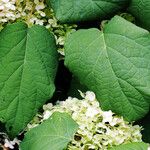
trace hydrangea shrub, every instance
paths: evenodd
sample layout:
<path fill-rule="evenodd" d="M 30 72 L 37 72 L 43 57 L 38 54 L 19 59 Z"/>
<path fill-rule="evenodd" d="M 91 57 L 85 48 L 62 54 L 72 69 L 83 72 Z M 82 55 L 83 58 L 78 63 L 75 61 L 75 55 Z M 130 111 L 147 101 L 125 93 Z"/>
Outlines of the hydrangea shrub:
<path fill-rule="evenodd" d="M 81 93 L 83 99 L 79 99 L 70 97 L 64 101 L 58 101 L 56 105 L 55 104 L 54 107 L 52 103 L 47 103 L 49 104 L 43 106 L 44 110 L 43 119 L 44 120 L 48 119 L 54 112 L 65 112 L 71 115 L 72 118 L 76 121 L 79 126 L 79 130 L 75 133 L 74 138 L 69 144 L 67 149 L 70 150 L 77 149 L 75 150 L 94 149 L 96 150 L 101 149 L 106 150 L 111 147 L 117 145 L 134 142 L 141 142 L 142 140 L 141 130 L 142 128 L 138 125 L 134 125 L 124 120 L 123 117 L 118 116 L 111 111 L 112 110 L 107 111 L 103 111 L 100 106 L 98 101 L 97 101 L 94 93 L 89 91 L 85 93 L 86 94 Z"/>
<path fill-rule="evenodd" d="M 150 45 L 149 20 L 150 4 L 148 0 L 44 0 L 0 0 L 0 149 L 5 150 L 15 149 L 16 150 L 100 150 L 128 150 L 132 149 L 141 150 L 149 150 L 150 136 L 149 137 L 150 125 L 149 117 L 150 95 Z M 78 90 L 89 92 L 79 94 Z"/>

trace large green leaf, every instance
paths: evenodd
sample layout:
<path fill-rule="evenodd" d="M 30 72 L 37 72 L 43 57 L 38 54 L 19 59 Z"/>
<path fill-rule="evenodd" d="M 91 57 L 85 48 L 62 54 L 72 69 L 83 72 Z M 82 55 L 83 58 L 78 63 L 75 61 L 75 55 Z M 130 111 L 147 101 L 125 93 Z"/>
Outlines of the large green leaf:
<path fill-rule="evenodd" d="M 149 32 L 143 29 L 138 27 L 122 18 L 118 16 L 116 16 L 106 25 L 104 31 L 100 31 L 97 29 L 80 30 L 76 32 L 69 36 L 66 42 L 65 49 L 65 63 L 66 65 L 80 81 L 82 83 L 88 87 L 88 89 L 93 91 L 96 93 L 98 100 L 100 100 L 103 109 L 108 110 L 110 109 L 115 112 L 125 117 L 129 121 L 137 120 L 145 115 L 149 110 L 150 88 L 150 37 Z"/>
<path fill-rule="evenodd" d="M 31 130 L 25 135 L 25 139 L 23 141 L 20 146 L 21 150 L 62 150 L 67 147 L 67 144 L 72 140 L 74 135 L 78 128 L 78 126 L 77 124 L 68 114 L 64 113 L 55 112 L 50 118 L 37 127 Z"/>
<path fill-rule="evenodd" d="M 20 132 L 32 118 L 36 113 L 38 108 L 44 104 L 47 99 L 51 98 L 55 89 L 54 82 L 54 78 L 56 73 L 57 63 L 57 53 L 56 49 L 55 40 L 52 34 L 48 30 L 43 27 L 38 26 L 34 26 L 29 29 L 25 23 L 17 23 L 8 26 L 1 31 L 0 36 L 0 121 L 5 122 L 7 129 L 11 136 L 14 136 Z"/>
<path fill-rule="evenodd" d="M 47 0 L 48 3 L 53 9 L 57 19 L 62 22 L 74 22 L 85 21 L 89 20 L 100 19 L 108 17 L 121 9 L 125 6 L 128 1 L 129 0 Z"/>
<path fill-rule="evenodd" d="M 150 0 L 131 0 L 131 4 L 130 5 L 129 10 L 136 18 L 139 24 L 143 27 L 145 27 L 145 28 L 150 30 Z"/>
<path fill-rule="evenodd" d="M 110 149 L 108 150 L 148 150 L 148 144 L 142 142 L 140 143 L 132 143 L 120 145 Z"/>

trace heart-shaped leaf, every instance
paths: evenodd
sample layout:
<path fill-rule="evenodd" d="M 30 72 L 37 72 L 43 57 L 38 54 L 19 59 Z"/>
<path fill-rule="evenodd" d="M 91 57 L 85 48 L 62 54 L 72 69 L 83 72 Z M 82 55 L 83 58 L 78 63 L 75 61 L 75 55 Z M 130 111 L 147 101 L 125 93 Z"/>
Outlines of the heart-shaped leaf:
<path fill-rule="evenodd" d="M 131 143 L 117 146 L 113 148 L 109 149 L 110 150 L 148 150 L 148 144 L 142 142 L 140 143 Z"/>
<path fill-rule="evenodd" d="M 1 31 L 0 36 L 0 121 L 5 122 L 7 129 L 11 136 L 15 136 L 23 129 L 36 113 L 38 108 L 42 106 L 45 102 L 47 100 L 52 96 L 55 89 L 54 82 L 57 66 L 57 53 L 55 41 L 54 37 L 46 28 L 39 26 L 34 26 L 29 29 L 25 23 L 17 23 L 8 26 Z"/>
<path fill-rule="evenodd" d="M 23 141 L 20 146 L 21 150 L 62 150 L 67 147 L 67 144 L 72 140 L 74 135 L 78 128 L 78 126 L 77 124 L 68 114 L 64 113 L 55 112 L 50 118 L 37 127 L 32 129 L 25 135 L 25 139 Z"/>
<path fill-rule="evenodd" d="M 146 29 L 150 30 L 150 0 L 131 0 L 131 4 L 130 5 L 129 10 L 136 18 L 138 22 L 138 24 L 139 24 L 143 27 L 147 28 Z"/>
<path fill-rule="evenodd" d="M 112 15 L 116 12 L 122 9 L 128 2 L 128 0 L 47 0 L 48 4 L 52 7 L 55 13 L 57 19 L 62 22 L 75 22 L 91 20 L 98 19 L 102 19 L 107 17 L 111 17 L 109 16 Z"/>
<path fill-rule="evenodd" d="M 80 30 L 76 32 L 69 36 L 66 42 L 65 49 L 65 63 L 66 65 L 80 81 L 82 83 L 90 90 L 95 92 L 99 101 L 101 102 L 103 109 L 108 110 L 110 109 L 118 114 L 122 115 L 129 121 L 137 120 L 145 115 L 149 110 L 150 88 L 150 37 L 149 32 L 143 29 L 138 27 L 122 18 L 118 16 L 116 16 L 106 25 L 104 31 L 100 31 L 97 29 Z"/>

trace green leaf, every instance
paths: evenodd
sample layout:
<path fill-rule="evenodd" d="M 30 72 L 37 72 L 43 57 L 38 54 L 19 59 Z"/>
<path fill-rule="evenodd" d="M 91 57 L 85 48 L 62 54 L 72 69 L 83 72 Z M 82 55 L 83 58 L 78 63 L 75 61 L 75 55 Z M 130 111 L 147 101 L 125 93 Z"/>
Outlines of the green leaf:
<path fill-rule="evenodd" d="M 132 143 L 120 145 L 110 149 L 108 150 L 148 150 L 148 144 L 141 142 L 139 143 Z"/>
<path fill-rule="evenodd" d="M 116 12 L 122 9 L 128 2 L 128 0 L 47 0 L 47 2 L 53 9 L 57 19 L 61 22 L 67 23 L 74 22 L 84 21 L 91 20 L 99 19 L 103 19 L 107 17 L 111 17 L 109 16 L 112 15 Z"/>
<path fill-rule="evenodd" d="M 72 140 L 74 135 L 78 128 L 78 126 L 76 122 L 66 113 L 55 112 L 50 118 L 37 127 L 32 129 L 25 135 L 25 139 L 23 141 L 20 146 L 21 150 L 62 150 L 67 147 L 67 144 Z"/>
<path fill-rule="evenodd" d="M 0 121 L 6 122 L 6 127 L 10 135 L 13 136 L 17 135 L 27 124 L 37 112 L 38 108 L 42 106 L 49 98 L 51 98 L 55 89 L 54 82 L 57 66 L 57 53 L 55 41 L 54 37 L 46 28 L 39 26 L 34 26 L 29 29 L 25 23 L 17 23 L 8 26 L 1 31 L 0 36 Z"/>
<path fill-rule="evenodd" d="M 138 119 L 143 117 L 149 111 L 150 87 L 150 37 L 149 32 L 143 29 L 138 27 L 122 18 L 116 15 L 105 27 L 103 32 L 96 29 L 80 30 L 70 35 L 66 41 L 65 48 L 65 64 L 70 70 L 80 81 L 83 84 L 90 90 L 94 91 L 97 95 L 97 99 L 100 100 L 101 105 L 104 110 L 111 110 L 125 117 L 129 121 L 134 121 Z"/>
<path fill-rule="evenodd" d="M 150 0 L 131 0 L 131 4 L 130 5 L 129 10 L 136 18 L 138 22 L 138 24 L 139 24 L 143 27 L 144 27 L 149 30 L 150 30 L 150 18 L 149 20 L 150 16 Z"/>

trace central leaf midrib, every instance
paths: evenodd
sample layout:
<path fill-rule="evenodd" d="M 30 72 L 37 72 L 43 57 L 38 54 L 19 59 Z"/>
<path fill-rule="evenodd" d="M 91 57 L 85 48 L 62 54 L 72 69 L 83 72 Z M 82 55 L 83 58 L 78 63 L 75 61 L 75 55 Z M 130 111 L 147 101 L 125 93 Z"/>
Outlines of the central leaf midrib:
<path fill-rule="evenodd" d="M 16 114 L 15 112 L 16 115 L 14 119 L 13 124 L 15 124 L 18 112 L 18 110 L 20 107 L 20 99 L 21 101 L 20 97 L 21 91 L 22 83 L 24 72 L 24 68 L 26 57 L 26 52 L 27 54 L 26 50 L 27 51 L 26 49 L 27 45 L 27 41 L 28 29 L 26 29 L 26 33 L 25 40 L 26 38 L 25 43 L 25 48 L 24 57 L 22 65 L 23 70 L 22 68 L 22 70 L 20 84 L 19 88 L 20 87 L 18 92 L 19 92 L 18 96 L 18 100 L 16 108 Z M 24 120 L 24 114 L 23 116 L 22 114 L 22 119 Z M 21 110 L 23 115 L 23 108 L 22 110 L 21 108 Z M 19 111 L 19 113 L 20 113 L 20 112 Z M 24 122 L 24 121 L 23 121 L 23 122 Z"/>

